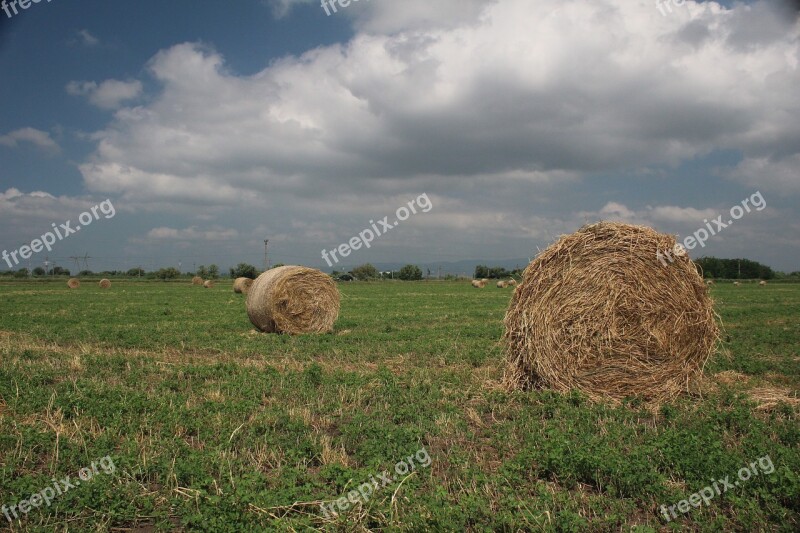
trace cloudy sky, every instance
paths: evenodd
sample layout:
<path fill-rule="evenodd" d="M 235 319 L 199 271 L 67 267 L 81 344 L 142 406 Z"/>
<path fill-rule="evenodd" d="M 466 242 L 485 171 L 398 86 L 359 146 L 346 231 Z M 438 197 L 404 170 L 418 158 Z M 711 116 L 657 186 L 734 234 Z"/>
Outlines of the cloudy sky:
<path fill-rule="evenodd" d="M 271 261 L 328 268 L 319 252 L 337 247 L 377 221 L 424 193 L 434 204 L 349 256 L 345 263 L 493 260 L 529 257 L 564 233 L 599 219 L 641 223 L 684 238 L 721 214 L 727 222 L 731 208 L 760 191 L 768 207 L 747 213 L 691 252 L 690 256 L 747 257 L 785 271 L 800 270 L 800 24 L 790 2 L 705 3 L 643 0 L 363 0 L 325 11 L 317 0 L 138 0 L 51 0 L 0 10 L 0 250 L 13 251 L 69 219 L 75 227 L 79 214 L 108 198 L 117 214 L 97 220 L 23 263 L 38 267 L 47 258 L 71 267 L 70 256 L 89 253 L 93 270 L 216 264 L 224 269 L 241 261 L 263 265 L 263 240 L 269 237 Z"/>

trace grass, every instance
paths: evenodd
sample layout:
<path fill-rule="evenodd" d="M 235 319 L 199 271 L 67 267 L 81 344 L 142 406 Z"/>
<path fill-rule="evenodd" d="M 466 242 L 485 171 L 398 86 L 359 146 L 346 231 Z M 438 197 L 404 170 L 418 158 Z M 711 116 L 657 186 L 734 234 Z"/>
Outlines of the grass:
<path fill-rule="evenodd" d="M 479 291 L 462 282 L 342 284 L 342 310 L 333 335 L 294 337 L 256 334 L 247 319 L 242 298 L 223 281 L 210 290 L 181 283 L 115 281 L 110 291 L 88 284 L 73 292 L 62 283 L 0 283 L 0 504 L 11 505 L 109 455 L 115 472 L 104 473 L 20 517 L 14 530 L 241 531 L 245 530 L 532 531 L 714 531 L 747 530 L 796 531 L 800 526 L 800 428 L 797 405 L 789 404 L 800 390 L 800 285 L 718 285 L 712 290 L 725 325 L 728 356 L 718 356 L 707 366 L 705 391 L 650 412 L 633 400 L 622 407 L 592 404 L 578 394 L 561 395 L 546 391 L 506 393 L 500 386 L 502 318 L 511 292 L 490 287 Z M 672 505 L 768 454 L 775 472 L 758 475 L 667 524 L 658 506 Z M 319 503 L 334 502 L 388 469 L 394 481 L 339 515 L 326 516 Z M 404 477 L 393 473 L 395 464 L 424 448 L 431 460 Z M 764 403 L 764 388 L 787 400 Z M 0 528 L 12 526 L 0 514 Z"/>

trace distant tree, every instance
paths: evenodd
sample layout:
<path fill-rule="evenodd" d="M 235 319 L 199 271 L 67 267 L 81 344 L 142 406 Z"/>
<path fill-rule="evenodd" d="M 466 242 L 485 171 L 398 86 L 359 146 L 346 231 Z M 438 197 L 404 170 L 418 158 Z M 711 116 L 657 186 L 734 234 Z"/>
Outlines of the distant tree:
<path fill-rule="evenodd" d="M 208 279 L 208 270 L 204 265 L 201 265 L 197 268 L 196 275 L 204 279 Z"/>
<path fill-rule="evenodd" d="M 709 278 L 738 279 L 773 279 L 776 275 L 770 267 L 748 259 L 721 259 L 714 257 L 702 257 L 694 261 L 703 271 L 704 277 Z"/>
<path fill-rule="evenodd" d="M 126 274 L 129 277 L 140 277 L 145 275 L 145 271 L 143 269 L 139 268 L 132 268 L 127 271 Z"/>
<path fill-rule="evenodd" d="M 208 279 L 217 279 L 219 276 L 219 268 L 217 265 L 213 264 L 208 267 Z"/>
<path fill-rule="evenodd" d="M 475 268 L 475 272 L 474 277 L 475 279 L 479 279 L 488 278 L 489 276 L 489 269 L 487 266 L 483 265 L 477 265 Z"/>
<path fill-rule="evenodd" d="M 399 274 L 400 279 L 405 281 L 420 280 L 422 279 L 422 271 L 418 266 L 409 264 L 401 268 Z"/>
<path fill-rule="evenodd" d="M 271 269 L 276 268 L 278 268 L 284 266 L 286 265 L 283 263 L 277 263 L 271 267 Z"/>
<path fill-rule="evenodd" d="M 230 277 L 234 279 L 242 277 L 254 279 L 259 275 L 257 268 L 255 266 L 245 263 L 239 263 L 236 267 L 230 269 Z"/>
<path fill-rule="evenodd" d="M 379 274 L 376 268 L 371 264 L 367 263 L 356 267 L 351 270 L 350 273 L 355 279 L 362 281 L 379 278 Z"/>
<path fill-rule="evenodd" d="M 90 270 L 83 270 L 79 272 L 78 276 L 92 276 L 94 273 Z"/>
<path fill-rule="evenodd" d="M 57 266 L 55 266 L 50 272 L 52 275 L 59 276 L 59 275 L 70 276 L 70 270 Z"/>
<path fill-rule="evenodd" d="M 163 268 L 156 272 L 156 278 L 163 280 L 171 279 L 175 279 L 181 276 L 180 272 L 177 269 L 173 267 Z"/>
<path fill-rule="evenodd" d="M 37 267 L 33 269 L 33 275 L 38 277 L 39 276 L 44 276 L 46 273 L 44 268 L 41 267 Z"/>
<path fill-rule="evenodd" d="M 489 275 L 485 276 L 491 279 L 499 279 L 509 277 L 510 273 L 506 269 L 502 267 L 493 267 L 489 269 Z"/>
<path fill-rule="evenodd" d="M 27 268 L 22 268 L 15 272 L 14 275 L 15 278 L 26 278 L 29 276 L 29 272 Z"/>

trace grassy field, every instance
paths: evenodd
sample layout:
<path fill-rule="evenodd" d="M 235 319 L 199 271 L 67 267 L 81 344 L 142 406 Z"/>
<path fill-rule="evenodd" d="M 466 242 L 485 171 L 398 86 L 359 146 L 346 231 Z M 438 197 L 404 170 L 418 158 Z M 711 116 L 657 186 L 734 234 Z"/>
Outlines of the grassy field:
<path fill-rule="evenodd" d="M 726 330 L 728 357 L 718 356 L 706 367 L 707 381 L 699 392 L 652 413 L 634 401 L 620 407 L 591 404 L 577 394 L 564 396 L 545 391 L 507 393 L 502 388 L 502 318 L 512 292 L 493 288 L 474 290 L 467 282 L 343 284 L 341 316 L 332 335 L 290 337 L 255 333 L 245 314 L 243 300 L 223 281 L 210 291 L 184 283 L 118 282 L 107 292 L 88 282 L 74 292 L 61 283 L 0 283 L 0 504 L 11 506 L 66 478 L 95 463 L 93 477 L 59 495 L 10 523 L 0 514 L 0 528 L 28 531 L 304 531 L 308 530 L 469 531 L 797 531 L 800 527 L 800 426 L 797 405 L 764 402 L 770 393 L 797 395 L 800 390 L 800 285 L 718 285 L 712 290 Z M 732 483 L 740 469 L 767 456 L 774 466 L 667 523 L 658 507 L 674 505 L 727 475 Z M 361 486 L 372 487 L 368 499 L 357 492 L 347 511 L 339 511 L 336 502 Z M 408 474 L 395 466 L 405 460 Z"/>

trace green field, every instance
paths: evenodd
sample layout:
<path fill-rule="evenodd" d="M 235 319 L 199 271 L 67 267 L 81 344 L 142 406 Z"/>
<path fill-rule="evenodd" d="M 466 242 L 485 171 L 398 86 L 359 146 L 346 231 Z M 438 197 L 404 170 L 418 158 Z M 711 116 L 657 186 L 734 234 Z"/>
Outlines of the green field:
<path fill-rule="evenodd" d="M 706 366 L 707 383 L 696 393 L 651 413 L 634 400 L 621 407 L 591 404 L 578 394 L 561 395 L 546 391 L 508 393 L 502 389 L 502 319 L 511 294 L 509 290 L 471 288 L 467 282 L 354 283 L 340 285 L 343 306 L 333 335 L 291 337 L 256 333 L 247 319 L 242 296 L 233 294 L 227 281 L 209 290 L 183 283 L 117 282 L 106 292 L 89 282 L 73 292 L 63 283 L 0 283 L 0 504 L 11 506 L 108 456 L 115 468 L 69 490 L 14 521 L 13 529 L 27 531 L 270 531 L 378 531 L 683 531 L 797 531 L 800 527 L 800 427 L 797 403 L 765 402 L 766 393 L 796 399 L 800 385 L 800 285 L 719 284 L 711 290 L 724 325 L 728 357 L 718 356 Z M 667 523 L 658 507 L 672 505 L 767 455 L 774 466 Z M 374 491 L 337 515 L 321 510 L 366 483 Z M 423 449 L 431 460 L 400 476 L 394 465 Z M 389 470 L 393 481 L 376 489 L 370 481 Z M 13 527 L 0 514 L 0 528 Z"/>

